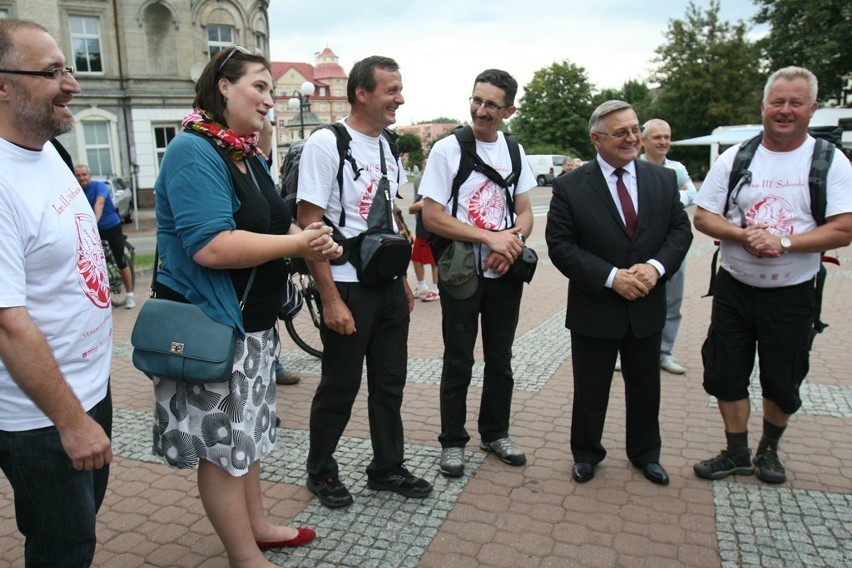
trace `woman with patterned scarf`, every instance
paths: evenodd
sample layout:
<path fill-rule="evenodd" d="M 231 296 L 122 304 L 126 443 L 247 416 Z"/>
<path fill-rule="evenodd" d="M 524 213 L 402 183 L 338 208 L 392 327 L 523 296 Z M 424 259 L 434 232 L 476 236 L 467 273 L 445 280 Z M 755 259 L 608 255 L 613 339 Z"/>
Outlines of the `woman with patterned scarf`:
<path fill-rule="evenodd" d="M 302 546 L 317 536 L 312 529 L 273 525 L 266 517 L 261 500 L 260 459 L 272 451 L 276 437 L 275 421 L 276 407 L 273 329 L 287 271 L 284 257 L 301 256 L 317 260 L 338 258 L 342 251 L 330 238 L 330 229 L 317 223 L 300 232 L 277 191 L 257 142 L 257 134 L 273 105 L 271 76 L 267 59 L 237 46 L 216 53 L 197 82 L 194 109 L 184 120 L 184 129 L 168 146 L 156 184 L 157 242 L 160 266 L 153 292 L 158 296 L 197 304 L 211 319 L 232 325 L 242 333 L 236 344 L 233 371 L 229 382 L 197 384 L 154 377 L 154 451 L 175 468 L 198 468 L 198 488 L 207 516 L 222 541 L 231 566 L 272 566 L 260 552 L 266 548 Z M 247 287 L 249 292 L 243 306 L 239 301 Z"/>

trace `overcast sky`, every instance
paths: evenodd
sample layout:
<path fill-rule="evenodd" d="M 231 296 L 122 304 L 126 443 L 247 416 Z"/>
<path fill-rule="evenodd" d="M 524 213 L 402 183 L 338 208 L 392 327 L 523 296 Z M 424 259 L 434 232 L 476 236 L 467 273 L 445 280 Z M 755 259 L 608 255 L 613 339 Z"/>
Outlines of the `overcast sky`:
<path fill-rule="evenodd" d="M 688 0 L 647 0 L 640 2 L 625 0 L 448 0 L 404 0 L 398 3 L 379 0 L 329 0 L 321 3 L 299 0 L 271 0 L 269 10 L 272 60 L 314 63 L 314 54 L 327 46 L 334 51 L 347 74 L 356 60 L 375 54 L 392 57 L 400 63 L 406 102 L 396 115 L 400 126 L 444 116 L 464 120 L 469 119 L 468 99 L 476 74 L 489 67 L 505 69 L 517 79 L 520 87 L 517 101 L 536 70 L 565 59 L 584 68 L 594 88 L 619 88 L 629 79 L 644 81 L 651 72 L 655 49 L 663 43 L 670 19 L 684 19 Z M 749 21 L 758 10 L 751 0 L 721 0 L 720 19 L 734 23 L 739 20 Z M 706 10 L 709 0 L 695 0 L 695 4 Z"/>

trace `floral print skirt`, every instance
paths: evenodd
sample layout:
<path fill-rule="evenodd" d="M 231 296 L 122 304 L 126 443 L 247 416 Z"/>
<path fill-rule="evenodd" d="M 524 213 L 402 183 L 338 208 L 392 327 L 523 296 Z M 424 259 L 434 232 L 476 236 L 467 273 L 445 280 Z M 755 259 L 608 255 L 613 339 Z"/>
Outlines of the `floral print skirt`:
<path fill-rule="evenodd" d="M 275 344 L 273 328 L 260 332 L 252 332 L 237 340 L 232 374 L 229 381 L 200 384 L 154 377 L 154 406 L 153 451 L 173 467 L 184 469 L 196 467 L 200 459 L 205 459 L 228 471 L 233 476 L 246 475 L 249 465 L 265 456 L 273 449 L 276 437 L 275 418 L 276 387 L 274 371 Z"/>

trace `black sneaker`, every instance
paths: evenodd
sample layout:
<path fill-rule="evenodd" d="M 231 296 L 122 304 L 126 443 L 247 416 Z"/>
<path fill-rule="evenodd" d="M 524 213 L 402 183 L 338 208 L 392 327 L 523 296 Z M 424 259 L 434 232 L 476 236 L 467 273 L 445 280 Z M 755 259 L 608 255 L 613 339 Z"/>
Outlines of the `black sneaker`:
<path fill-rule="evenodd" d="M 722 479 L 733 474 L 746 475 L 750 475 L 755 472 L 750 460 L 750 450 L 741 455 L 735 455 L 729 454 L 727 450 L 722 450 L 718 455 L 713 458 L 698 463 L 694 465 L 694 471 L 697 476 L 704 479 L 715 480 Z"/>
<path fill-rule="evenodd" d="M 377 491 L 392 491 L 404 496 L 414 498 L 423 498 L 429 495 L 433 488 L 429 482 L 421 478 L 416 477 L 409 472 L 404 466 L 401 465 L 391 470 L 380 474 L 374 474 L 368 475 L 367 487 Z"/>
<path fill-rule="evenodd" d="M 317 496 L 322 504 L 330 508 L 341 508 L 350 505 L 353 501 L 351 494 L 337 477 L 329 477 L 319 480 L 317 480 L 309 476 L 306 483 L 307 489 Z"/>
<path fill-rule="evenodd" d="M 765 483 L 776 484 L 784 483 L 786 480 L 786 474 L 785 469 L 780 460 L 777 453 L 777 448 L 768 446 L 764 448 L 759 448 L 753 460 L 754 465 L 756 468 L 756 476 Z"/>

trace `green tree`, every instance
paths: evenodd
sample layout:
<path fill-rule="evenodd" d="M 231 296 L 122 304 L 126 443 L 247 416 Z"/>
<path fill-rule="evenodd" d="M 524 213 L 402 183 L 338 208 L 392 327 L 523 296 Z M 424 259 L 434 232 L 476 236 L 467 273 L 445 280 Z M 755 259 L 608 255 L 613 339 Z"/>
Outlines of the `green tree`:
<path fill-rule="evenodd" d="M 518 103 L 519 110 L 511 121 L 511 129 L 530 155 L 538 148 L 561 149 L 560 153 L 588 158 L 595 153 L 588 135 L 588 119 L 592 109 L 592 88 L 584 68 L 564 60 L 536 71 L 531 82 L 524 87 L 524 94 Z"/>
<path fill-rule="evenodd" d="M 791 65 L 804 66 L 816 75 L 819 81 L 821 101 L 833 98 L 840 100 L 844 83 L 844 75 L 852 74 L 852 4 L 847 0 L 809 0 L 804 6 L 800 0 L 752 0 L 761 8 L 753 20 L 757 23 L 766 23 L 771 26 L 769 34 L 757 43 L 765 52 L 772 70 Z"/>
<path fill-rule="evenodd" d="M 416 164 L 418 167 L 423 163 L 424 155 L 422 141 L 418 135 L 413 133 L 407 133 L 400 135 L 397 139 L 397 146 L 401 154 L 408 154 L 407 168 L 412 169 Z"/>
<path fill-rule="evenodd" d="M 671 19 L 666 33 L 667 42 L 657 48 L 657 68 L 651 79 L 659 83 L 659 94 L 650 112 L 671 124 L 674 140 L 708 134 L 717 126 L 758 122 L 763 79 L 758 48 L 746 38 L 748 27 L 741 21 L 734 25 L 719 20 L 719 0 L 711 0 L 708 9 L 704 12 L 691 1 L 687 8 L 685 20 Z M 692 151 L 676 149 L 678 159 L 687 160 L 690 171 L 698 171 L 706 162 L 707 151 L 703 146 Z"/>
<path fill-rule="evenodd" d="M 640 121 L 643 122 L 653 117 L 651 109 L 653 102 L 648 86 L 642 82 L 634 80 L 630 80 L 625 82 L 621 89 L 616 89 L 608 88 L 601 91 L 594 95 L 592 102 L 593 108 L 606 101 L 615 99 L 619 100 L 623 100 L 631 104 L 634 108 Z"/>

